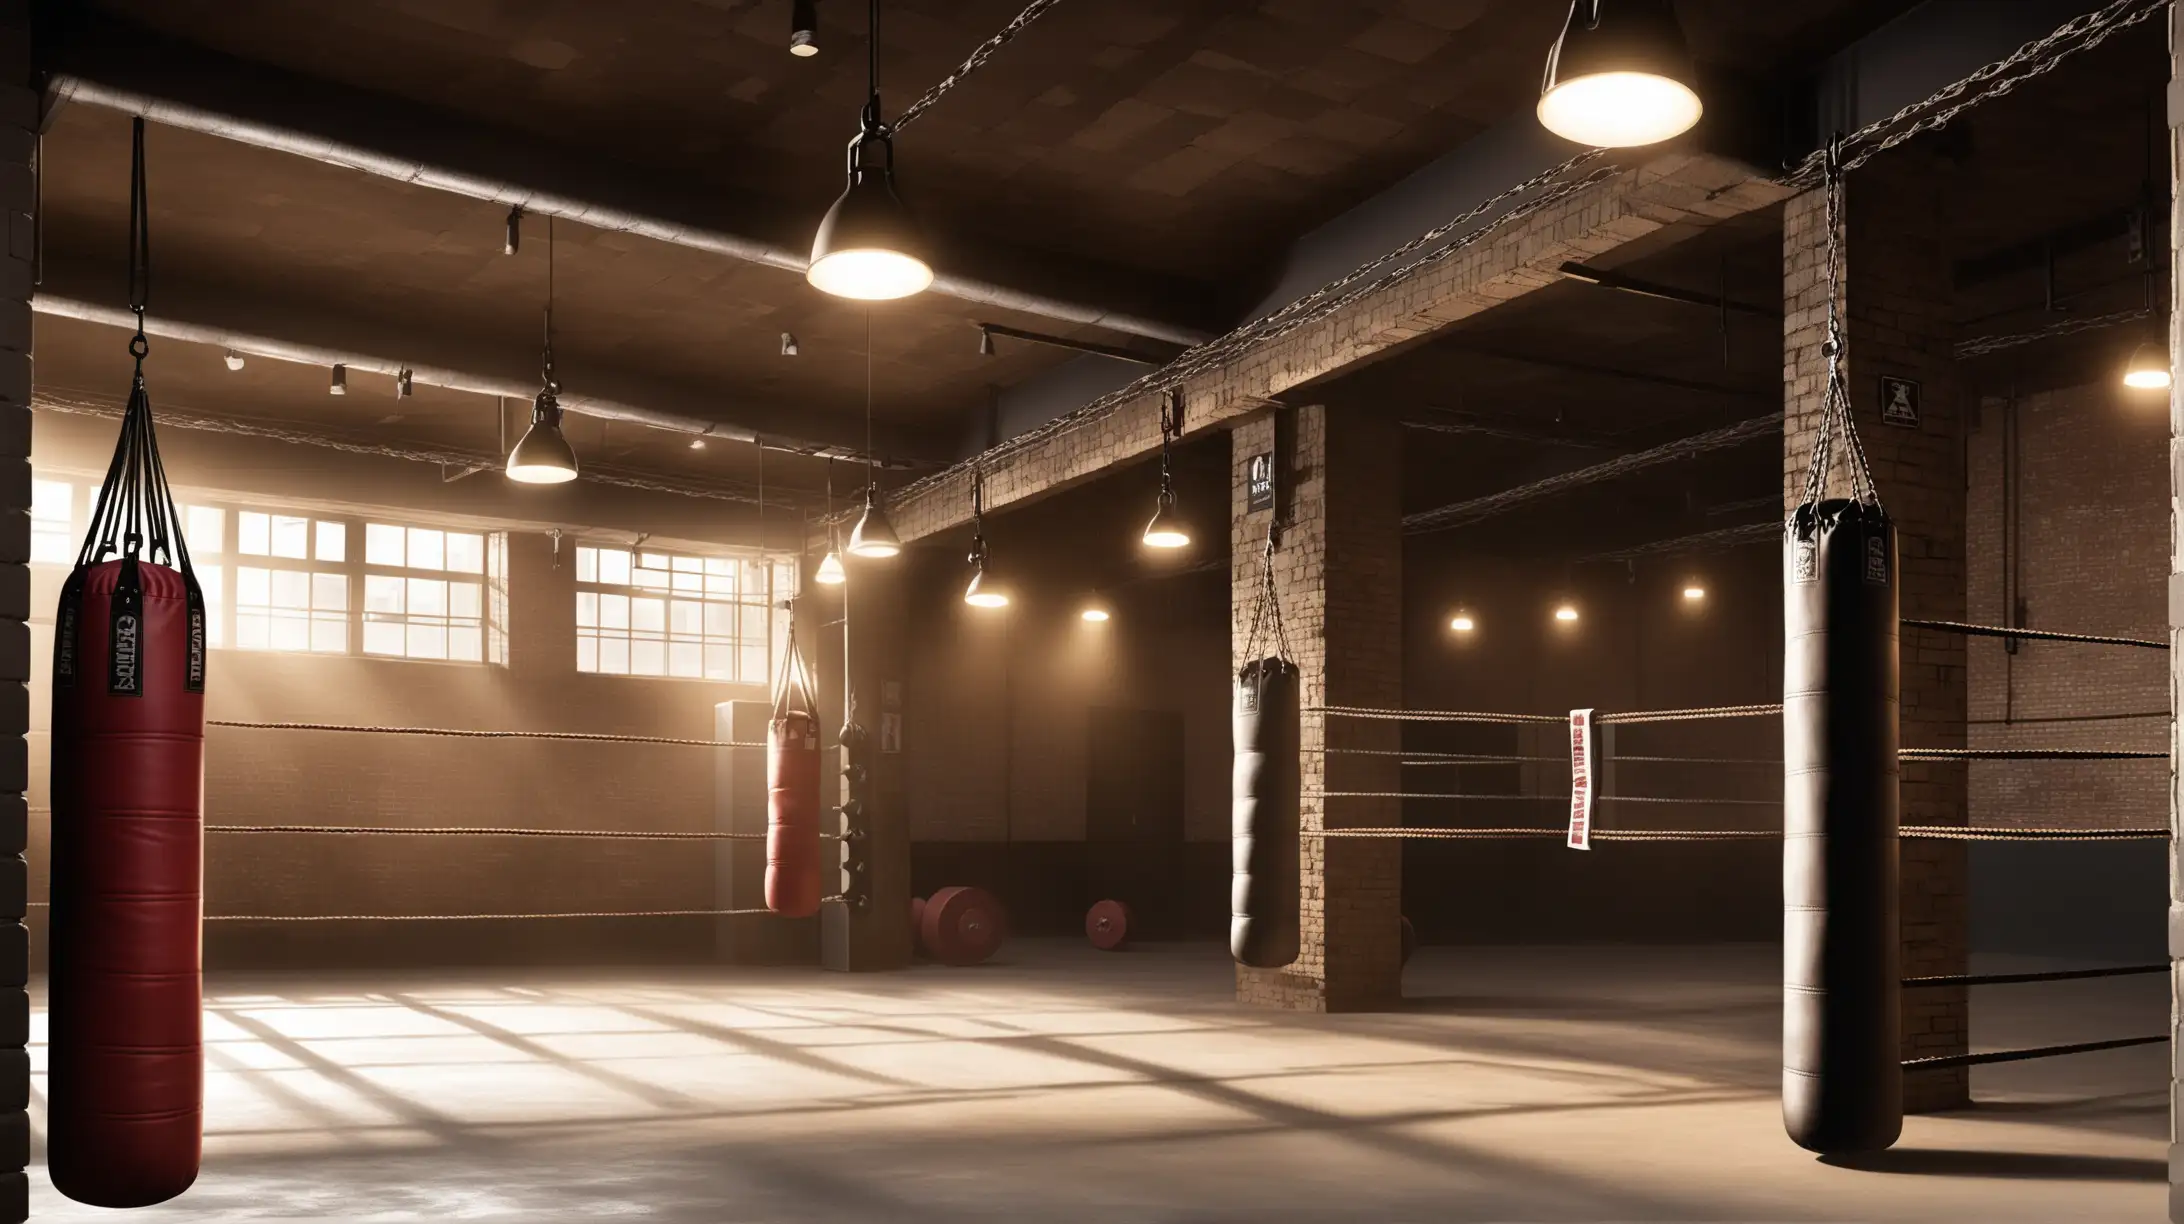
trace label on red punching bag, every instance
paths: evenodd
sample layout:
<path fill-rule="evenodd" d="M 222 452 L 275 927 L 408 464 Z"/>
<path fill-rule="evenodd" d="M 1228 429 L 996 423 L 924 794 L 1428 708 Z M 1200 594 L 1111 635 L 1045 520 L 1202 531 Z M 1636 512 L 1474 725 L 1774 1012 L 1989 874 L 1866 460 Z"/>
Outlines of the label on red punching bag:
<path fill-rule="evenodd" d="M 109 651 L 109 691 L 113 696 L 142 696 L 143 602 L 136 561 L 132 558 L 124 561 L 111 600 Z"/>
<path fill-rule="evenodd" d="M 185 680 L 186 692 L 203 693 L 206 670 L 206 611 L 201 591 L 192 576 L 189 581 L 187 608 L 188 634 Z"/>
<path fill-rule="evenodd" d="M 54 668 L 54 681 L 58 687 L 73 687 L 76 676 L 78 643 L 80 630 L 81 604 L 80 588 L 77 577 L 72 576 L 63 592 L 57 611 Z"/>

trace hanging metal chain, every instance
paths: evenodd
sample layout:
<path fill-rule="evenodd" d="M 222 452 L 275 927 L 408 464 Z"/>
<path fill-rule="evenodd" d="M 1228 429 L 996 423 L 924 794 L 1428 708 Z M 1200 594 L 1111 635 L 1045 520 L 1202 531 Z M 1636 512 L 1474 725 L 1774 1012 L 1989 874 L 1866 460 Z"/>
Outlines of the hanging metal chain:
<path fill-rule="evenodd" d="M 1843 366 L 1846 342 L 1840 302 L 1842 294 L 1842 244 L 1844 217 L 1843 142 L 1839 136 L 1827 149 L 1824 222 L 1826 226 L 1825 275 L 1827 294 L 1826 335 L 1822 346 L 1826 361 L 1825 383 L 1821 398 L 1820 417 L 1808 470 L 1803 500 L 1814 505 L 1824 498 L 1839 433 L 1850 474 L 1853 496 L 1860 502 L 1878 507 L 1880 501 L 1855 423 Z"/>
<path fill-rule="evenodd" d="M 954 70 L 914 100 L 901 114 L 893 125 L 893 131 L 898 133 L 960 82 L 981 67 L 997 52 L 1060 0 L 1033 0 L 1019 14 L 979 46 Z"/>
<path fill-rule="evenodd" d="M 2074 18 L 2043 38 L 2025 44 L 2005 59 L 1987 65 L 1943 89 L 1851 134 L 1843 143 L 1853 151 L 1840 160 L 1843 171 L 1859 169 L 1878 154 L 1945 126 L 1966 110 L 2008 94 L 2027 81 L 2046 75 L 2072 56 L 2096 48 L 2115 34 L 2165 13 L 2172 0 L 2115 0 L 2102 9 Z M 1808 156 L 1782 180 L 1789 185 L 1809 188 L 1825 181 L 1829 150 L 1821 149 Z"/>
<path fill-rule="evenodd" d="M 1278 531 L 1270 524 L 1261 558 L 1261 578 L 1250 624 L 1247 631 L 1243 654 L 1246 660 L 1260 659 L 1259 648 L 1263 641 L 1273 646 L 1276 657 L 1287 662 L 1294 662 L 1282 614 L 1274 570 Z M 1271 636 L 1266 632 L 1270 626 Z"/>
<path fill-rule="evenodd" d="M 1507 189 L 1278 310 L 1184 352 L 1176 360 L 1108 394 L 1002 442 L 978 456 L 976 462 L 989 464 L 1049 439 L 1099 421 L 1126 404 L 1184 383 L 1189 378 L 1218 368 L 1254 346 L 1272 342 L 1364 298 L 1394 286 L 1621 172 L 1618 166 L 1604 164 L 1577 178 L 1564 177 L 1606 156 L 1604 150 L 1589 150 Z M 895 497 L 908 498 L 964 476 L 975 461 L 967 460 L 900 487 Z M 1403 259 L 1431 246 L 1431 252 L 1404 264 Z"/>
<path fill-rule="evenodd" d="M 2153 317 L 2155 310 L 2143 307 L 2096 316 L 2063 319 L 2058 322 L 2024 332 L 1995 334 L 1961 341 L 1954 347 L 1954 356 L 1959 360 L 1974 358 L 2040 341 L 2131 324 Z"/>

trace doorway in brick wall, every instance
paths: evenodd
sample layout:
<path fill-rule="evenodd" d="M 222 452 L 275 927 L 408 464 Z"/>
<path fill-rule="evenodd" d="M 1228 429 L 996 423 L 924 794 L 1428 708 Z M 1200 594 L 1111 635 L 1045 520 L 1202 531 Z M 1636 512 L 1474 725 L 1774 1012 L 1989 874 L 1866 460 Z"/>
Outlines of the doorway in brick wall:
<path fill-rule="evenodd" d="M 1134 937 L 1173 938 L 1181 934 L 1185 792 L 1183 716 L 1177 711 L 1094 707 L 1088 719 L 1086 818 L 1087 889 L 1091 899 L 1117 898 L 1132 907 Z"/>

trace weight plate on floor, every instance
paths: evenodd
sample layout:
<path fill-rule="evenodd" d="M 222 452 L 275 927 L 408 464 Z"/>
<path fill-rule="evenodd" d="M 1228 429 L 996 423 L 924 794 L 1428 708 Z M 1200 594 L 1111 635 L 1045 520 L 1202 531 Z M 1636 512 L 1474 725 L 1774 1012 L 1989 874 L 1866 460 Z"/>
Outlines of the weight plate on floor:
<path fill-rule="evenodd" d="M 941 889 L 929 898 L 923 913 L 922 926 L 927 954 L 944 963 L 957 966 L 975 965 L 988 959 L 1006 938 L 1006 916 L 996 897 L 981 888 L 962 886 Z"/>
<path fill-rule="evenodd" d="M 1123 902 L 1110 899 L 1097 902 L 1087 912 L 1085 922 L 1086 935 L 1094 947 L 1101 950 L 1114 950 L 1120 947 L 1129 936 L 1132 916 L 1129 907 Z"/>

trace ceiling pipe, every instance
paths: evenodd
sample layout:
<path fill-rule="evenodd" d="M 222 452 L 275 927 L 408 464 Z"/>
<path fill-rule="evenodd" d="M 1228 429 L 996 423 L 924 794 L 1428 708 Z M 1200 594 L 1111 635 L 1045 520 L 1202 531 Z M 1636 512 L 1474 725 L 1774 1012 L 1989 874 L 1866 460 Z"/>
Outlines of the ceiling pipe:
<path fill-rule="evenodd" d="M 47 79 L 49 110 L 70 102 L 144 117 L 148 121 L 323 162 L 378 176 L 615 232 L 623 232 L 804 275 L 809 266 L 808 251 L 628 207 L 619 207 L 445 164 L 439 164 L 261 118 L 94 79 L 75 71 L 58 71 Z M 1059 322 L 1093 327 L 1186 346 L 1205 342 L 1211 334 L 1193 328 L 937 270 L 930 291 L 962 300 Z"/>
<path fill-rule="evenodd" d="M 539 388 L 537 382 L 494 377 L 331 348 L 291 342 L 215 326 L 190 323 L 148 314 L 144 321 L 144 332 L 153 337 L 217 347 L 246 355 L 321 367 L 338 366 L 395 377 L 406 370 L 414 383 L 469 393 L 529 401 Z M 601 419 L 627 422 L 684 435 L 746 443 L 758 442 L 758 434 L 745 427 L 653 409 L 565 389 L 559 398 L 562 411 Z M 132 330 L 137 318 L 130 310 L 40 292 L 31 300 L 34 312 Z M 864 464 L 864 453 L 854 448 L 798 440 L 768 431 L 762 443 L 767 450 Z M 917 465 L 880 456 L 874 465 L 883 468 L 909 468 Z"/>

